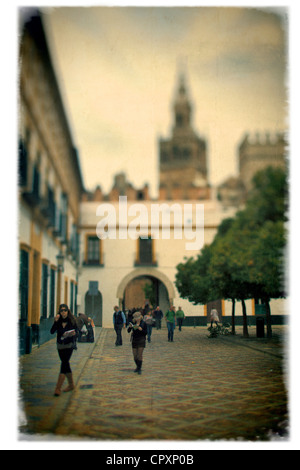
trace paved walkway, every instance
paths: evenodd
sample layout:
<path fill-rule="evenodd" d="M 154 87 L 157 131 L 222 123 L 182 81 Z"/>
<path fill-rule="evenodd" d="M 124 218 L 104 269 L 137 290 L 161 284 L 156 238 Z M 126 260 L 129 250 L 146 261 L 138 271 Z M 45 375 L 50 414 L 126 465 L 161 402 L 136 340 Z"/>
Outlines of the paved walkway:
<path fill-rule="evenodd" d="M 123 330 L 123 346 L 115 347 L 115 333 L 113 329 L 96 329 L 96 341 L 92 344 L 80 343 L 72 357 L 71 364 L 76 382 L 76 390 L 54 398 L 53 393 L 59 369 L 59 362 L 54 339 L 20 359 L 20 406 L 23 410 L 20 421 L 19 439 L 94 439 L 99 441 L 128 440 L 168 440 L 173 441 L 220 440 L 267 441 L 276 439 L 286 441 L 288 437 L 287 396 L 284 357 L 286 353 L 285 327 L 274 327 L 272 340 L 255 338 L 255 328 L 250 329 L 250 338 L 245 340 L 239 327 L 236 336 L 209 338 L 205 327 L 176 329 L 173 343 L 167 342 L 167 329 L 153 330 L 152 341 L 145 349 L 142 375 L 135 374 L 128 331 Z"/>

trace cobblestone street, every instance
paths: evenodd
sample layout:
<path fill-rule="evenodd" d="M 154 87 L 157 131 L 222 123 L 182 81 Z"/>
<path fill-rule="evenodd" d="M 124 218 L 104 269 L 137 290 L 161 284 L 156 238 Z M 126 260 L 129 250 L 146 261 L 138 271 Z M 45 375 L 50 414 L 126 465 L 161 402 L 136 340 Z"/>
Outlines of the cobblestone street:
<path fill-rule="evenodd" d="M 21 417 L 19 440 L 26 440 L 28 436 L 60 439 L 64 438 L 106 440 L 167 440 L 171 441 L 220 440 L 264 441 L 288 439 L 288 418 L 287 414 L 288 394 L 283 360 L 285 352 L 284 327 L 274 327 L 272 340 L 255 338 L 255 328 L 250 329 L 250 339 L 244 339 L 239 328 L 236 336 L 209 338 L 205 327 L 175 329 L 174 343 L 167 342 L 167 329 L 153 330 L 152 341 L 145 349 L 142 375 L 135 374 L 128 331 L 123 330 L 123 346 L 115 347 L 115 330 L 97 328 L 96 341 L 92 344 L 80 343 L 71 360 L 77 390 L 57 397 L 52 396 L 59 370 L 59 362 L 54 339 L 20 359 L 20 376 L 21 404 L 24 409 Z"/>

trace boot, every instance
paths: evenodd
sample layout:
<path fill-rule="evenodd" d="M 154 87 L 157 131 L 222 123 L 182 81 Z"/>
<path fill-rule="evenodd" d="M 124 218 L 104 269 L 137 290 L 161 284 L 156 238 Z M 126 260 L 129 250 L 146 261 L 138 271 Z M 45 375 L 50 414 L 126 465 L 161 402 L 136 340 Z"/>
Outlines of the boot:
<path fill-rule="evenodd" d="M 63 374 L 59 374 L 58 380 L 56 386 L 54 394 L 56 396 L 60 396 L 61 394 L 61 388 L 65 379 L 65 375 Z"/>
<path fill-rule="evenodd" d="M 137 360 L 137 372 L 140 376 L 142 372 L 141 373 L 142 362 L 141 360 Z"/>
<path fill-rule="evenodd" d="M 68 387 L 67 387 L 62 391 L 67 392 L 74 390 L 75 386 L 73 381 L 73 377 L 72 373 L 67 373 L 66 375 L 68 382 Z"/>
<path fill-rule="evenodd" d="M 138 360 L 135 359 L 136 366 L 137 366 L 135 370 L 134 371 L 136 374 L 138 372 L 139 368 L 138 364 Z"/>

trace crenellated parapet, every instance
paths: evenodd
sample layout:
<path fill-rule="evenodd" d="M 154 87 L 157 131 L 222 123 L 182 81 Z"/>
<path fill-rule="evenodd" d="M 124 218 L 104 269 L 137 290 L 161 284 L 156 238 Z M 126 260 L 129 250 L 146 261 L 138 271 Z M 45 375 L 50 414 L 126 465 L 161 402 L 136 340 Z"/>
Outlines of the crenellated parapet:
<path fill-rule="evenodd" d="M 238 149 L 238 153 L 240 176 L 247 190 L 251 189 L 252 179 L 255 173 L 269 166 L 285 168 L 286 164 L 287 148 L 287 138 L 283 132 L 270 133 L 270 132 L 257 132 L 252 134 L 246 133 Z"/>

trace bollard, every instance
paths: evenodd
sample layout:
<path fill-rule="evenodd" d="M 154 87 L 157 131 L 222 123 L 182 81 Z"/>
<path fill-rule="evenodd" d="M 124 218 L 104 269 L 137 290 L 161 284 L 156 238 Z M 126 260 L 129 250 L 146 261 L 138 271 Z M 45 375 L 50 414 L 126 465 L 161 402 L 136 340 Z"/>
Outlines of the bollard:
<path fill-rule="evenodd" d="M 26 343 L 25 352 L 26 354 L 30 354 L 32 350 L 32 328 L 29 326 L 27 326 L 26 335 Z"/>
<path fill-rule="evenodd" d="M 256 326 L 257 338 L 263 338 L 265 337 L 264 318 L 262 317 L 257 317 L 256 322 Z"/>

